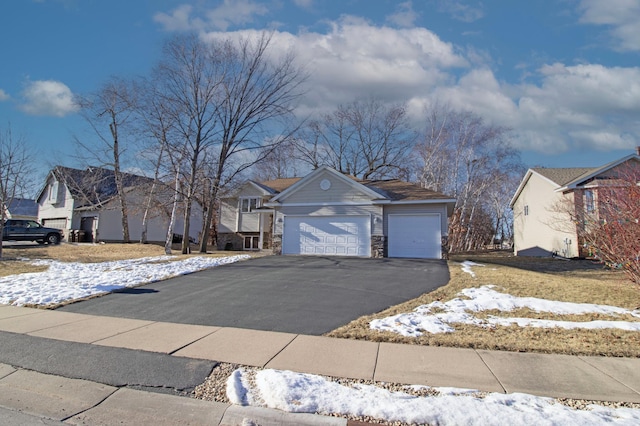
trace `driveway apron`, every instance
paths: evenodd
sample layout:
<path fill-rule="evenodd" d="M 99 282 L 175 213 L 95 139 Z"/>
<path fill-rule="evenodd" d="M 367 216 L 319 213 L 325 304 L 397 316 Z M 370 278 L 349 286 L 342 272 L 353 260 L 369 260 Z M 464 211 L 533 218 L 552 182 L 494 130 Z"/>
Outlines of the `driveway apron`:
<path fill-rule="evenodd" d="M 446 261 L 415 259 L 371 259 L 336 257 L 266 256 L 210 269 L 72 304 L 58 309 L 63 311 L 155 321 L 242 328 L 314 335 L 321 335 L 364 315 L 374 313 L 432 291 L 450 281 Z"/>

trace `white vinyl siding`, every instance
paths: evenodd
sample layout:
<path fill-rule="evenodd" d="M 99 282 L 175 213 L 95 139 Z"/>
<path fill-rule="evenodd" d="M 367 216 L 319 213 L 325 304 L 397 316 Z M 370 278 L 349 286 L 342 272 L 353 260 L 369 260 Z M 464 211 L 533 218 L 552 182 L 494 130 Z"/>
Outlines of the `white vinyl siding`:
<path fill-rule="evenodd" d="M 279 201 L 285 204 L 288 203 L 346 203 L 371 202 L 371 196 L 342 180 L 330 175 L 329 173 L 325 173 L 318 176 L 317 178 L 310 181 L 285 198 Z M 321 181 L 327 180 L 330 184 L 327 190 L 321 189 Z"/>
<path fill-rule="evenodd" d="M 578 255 L 578 241 L 576 233 L 571 231 L 576 228 L 559 209 L 566 205 L 574 206 L 574 193 L 563 194 L 555 191 L 558 186 L 545 178 L 534 172 L 523 188 L 513 206 L 514 218 L 514 251 L 516 255 L 547 256 L 555 251 L 564 256 L 571 257 Z"/>

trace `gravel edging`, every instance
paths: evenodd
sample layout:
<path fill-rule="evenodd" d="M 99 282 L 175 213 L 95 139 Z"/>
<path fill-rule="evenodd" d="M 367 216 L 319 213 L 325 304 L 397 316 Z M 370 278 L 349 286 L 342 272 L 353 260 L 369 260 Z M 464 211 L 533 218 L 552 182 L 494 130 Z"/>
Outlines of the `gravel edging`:
<path fill-rule="evenodd" d="M 226 382 L 230 375 L 238 368 L 242 368 L 250 373 L 259 372 L 262 368 L 227 363 L 219 363 L 213 370 L 211 374 L 202 384 L 197 386 L 191 395 L 193 398 L 230 404 L 226 394 Z M 356 387 L 360 385 L 372 385 L 393 392 L 403 392 L 418 397 L 436 397 L 442 395 L 436 389 L 426 386 L 414 386 L 396 383 L 378 382 L 371 380 L 339 378 L 319 375 L 330 381 L 349 387 Z M 555 398 L 554 400 L 558 403 L 577 410 L 590 410 L 589 405 L 598 405 L 609 408 L 627 408 L 640 409 L 640 403 L 600 401 L 565 398 Z M 402 422 L 392 422 L 382 419 L 377 419 L 366 416 L 359 416 L 345 415 L 338 413 L 312 413 L 344 418 L 355 421 L 394 426 L 416 426 Z M 485 398 L 490 393 L 478 391 L 478 392 L 465 393 L 465 395 L 478 398 Z"/>

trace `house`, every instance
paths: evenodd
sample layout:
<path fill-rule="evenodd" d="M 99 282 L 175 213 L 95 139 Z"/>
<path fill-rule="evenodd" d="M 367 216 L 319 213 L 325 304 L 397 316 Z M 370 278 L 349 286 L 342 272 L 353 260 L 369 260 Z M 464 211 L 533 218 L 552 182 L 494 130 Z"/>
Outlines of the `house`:
<path fill-rule="evenodd" d="M 35 200 L 23 198 L 14 198 L 10 201 L 6 211 L 6 217 L 9 219 L 16 219 L 37 220 L 38 216 L 38 205 Z"/>
<path fill-rule="evenodd" d="M 455 200 L 445 195 L 398 180 L 363 181 L 340 173 L 324 165 L 302 178 L 281 179 L 265 182 L 248 181 L 231 196 L 221 200 L 219 213 L 218 244 L 219 249 L 272 250 L 275 254 L 296 255 L 329 255 L 371 257 L 446 258 L 448 229 L 448 219 L 452 214 Z"/>
<path fill-rule="evenodd" d="M 584 220 L 574 220 L 578 218 L 593 217 L 600 209 L 598 203 L 598 192 L 612 185 L 631 167 L 640 167 L 640 146 L 635 154 L 629 155 L 600 167 L 590 168 L 533 168 L 528 170 L 520 184 L 510 203 L 514 216 L 514 255 L 545 256 L 556 254 L 569 258 L 586 256 L 580 236 L 581 227 L 584 227 Z"/>
<path fill-rule="evenodd" d="M 46 180 L 36 199 L 38 207 L 38 217 L 43 226 L 63 229 L 69 238 L 84 242 L 117 242 L 123 240 L 122 217 L 116 188 L 114 172 L 105 168 L 90 167 L 83 170 L 60 166 L 57 166 L 48 173 Z M 144 213 L 149 202 L 153 179 L 129 173 L 123 173 L 123 184 L 125 189 L 128 211 L 128 220 L 130 239 L 134 241 L 140 240 Z M 173 193 L 168 187 L 160 184 L 155 186 L 149 209 L 147 225 L 147 242 L 165 242 L 169 223 L 170 205 Z M 189 234 L 192 239 L 197 240 L 202 227 L 202 215 L 198 208 L 193 208 Z M 174 229 L 175 234 L 183 234 L 183 221 L 177 220 Z"/>

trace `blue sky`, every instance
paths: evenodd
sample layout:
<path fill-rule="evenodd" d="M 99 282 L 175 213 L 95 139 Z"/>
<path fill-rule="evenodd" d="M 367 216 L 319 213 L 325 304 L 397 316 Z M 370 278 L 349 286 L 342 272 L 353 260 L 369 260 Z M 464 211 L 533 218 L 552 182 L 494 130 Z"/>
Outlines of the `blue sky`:
<path fill-rule="evenodd" d="M 456 108 L 474 111 L 488 122 L 512 128 L 512 144 L 522 152 L 522 160 L 529 166 L 567 167 L 600 165 L 631 153 L 640 142 L 640 24 L 640 0 L 579 0 L 477 1 L 415 0 L 406 2 L 382 0 L 191 0 L 22 0 L 1 2 L 0 17 L 0 129 L 10 124 L 14 134 L 23 135 L 34 150 L 40 152 L 42 170 L 56 164 L 72 165 L 73 136 L 90 139 L 72 98 L 98 89 L 110 75 L 129 77 L 146 74 L 158 59 L 163 40 L 178 32 L 193 31 L 212 36 L 242 37 L 256 30 L 274 29 L 274 49 L 294 48 L 311 74 L 308 91 L 300 105 L 300 114 L 313 114 L 359 98 L 374 96 L 388 102 L 407 102 L 413 118 L 419 120 L 423 108 L 436 100 Z"/>

